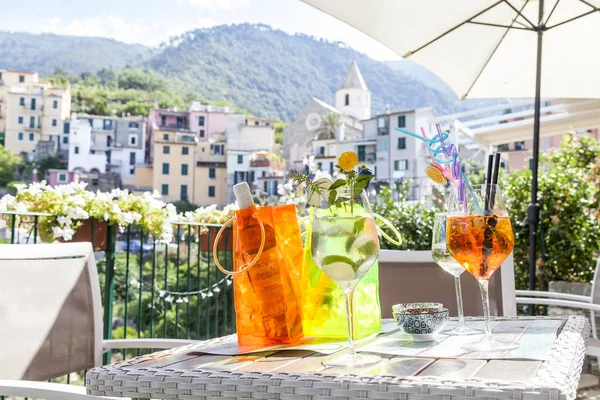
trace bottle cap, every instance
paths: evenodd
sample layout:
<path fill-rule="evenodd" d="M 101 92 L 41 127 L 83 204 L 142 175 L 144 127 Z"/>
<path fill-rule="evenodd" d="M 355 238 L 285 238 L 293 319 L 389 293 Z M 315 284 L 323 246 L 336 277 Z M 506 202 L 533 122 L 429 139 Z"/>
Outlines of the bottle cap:
<path fill-rule="evenodd" d="M 243 209 L 253 207 L 254 203 L 250 189 L 250 188 L 247 182 L 242 182 L 233 186 L 233 190 L 239 209 Z"/>

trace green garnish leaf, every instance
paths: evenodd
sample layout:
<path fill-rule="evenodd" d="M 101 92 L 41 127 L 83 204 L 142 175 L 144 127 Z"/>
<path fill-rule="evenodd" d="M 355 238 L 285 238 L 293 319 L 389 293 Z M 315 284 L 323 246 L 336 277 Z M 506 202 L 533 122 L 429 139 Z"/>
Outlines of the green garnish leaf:
<path fill-rule="evenodd" d="M 336 180 L 329 188 L 330 192 L 332 190 L 334 190 L 343 186 L 347 184 L 346 180 L 340 179 Z"/>

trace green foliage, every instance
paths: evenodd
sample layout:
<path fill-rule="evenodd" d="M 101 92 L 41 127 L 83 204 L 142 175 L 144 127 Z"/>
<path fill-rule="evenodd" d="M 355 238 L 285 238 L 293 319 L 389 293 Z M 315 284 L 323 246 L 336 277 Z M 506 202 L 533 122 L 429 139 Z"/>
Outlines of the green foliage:
<path fill-rule="evenodd" d="M 328 113 L 323 122 L 323 126 L 317 131 L 318 139 L 336 139 L 336 130 L 340 119 L 340 115 L 336 113 Z"/>
<path fill-rule="evenodd" d="M 280 146 L 283 145 L 283 139 L 284 131 L 287 127 L 289 124 L 279 121 L 278 120 L 275 124 L 275 143 Z"/>
<path fill-rule="evenodd" d="M 600 247 L 600 197 L 594 168 L 600 157 L 600 145 L 592 138 L 569 134 L 564 137 L 560 150 L 550 153 L 541 159 L 538 200 L 541 208 L 541 215 L 539 231 L 541 238 L 538 246 L 537 265 L 538 288 L 542 289 L 547 287 L 547 283 L 552 280 L 588 282 L 592 279 L 595 267 L 594 254 Z M 515 236 L 515 246 L 514 250 L 516 287 L 520 289 L 526 288 L 529 277 L 529 226 L 525 223 L 531 188 L 531 170 L 512 171 L 504 180 L 504 187 Z"/>
<path fill-rule="evenodd" d="M 20 181 L 12 181 L 7 184 L 6 187 L 8 191 L 8 193 L 14 196 L 17 192 L 17 185 L 26 185 L 26 182 Z"/>
<path fill-rule="evenodd" d="M 49 169 L 61 169 L 66 167 L 65 163 L 61 159 L 57 157 L 48 157 L 41 160 L 37 167 L 38 173 L 38 177 L 40 180 L 45 179 Z"/>
<path fill-rule="evenodd" d="M 0 144 L 0 186 L 5 186 L 9 183 L 14 180 L 15 169 L 23 164 L 23 161 L 21 157 L 10 150 L 5 148 Z"/>
<path fill-rule="evenodd" d="M 41 34 L 37 35 L 19 32 L 0 32 L 0 68 L 7 68 L 25 71 L 34 71 L 42 75 L 48 75 L 54 73 L 59 68 L 72 74 L 77 74 L 87 71 L 95 71 L 101 68 L 114 67 L 122 67 L 135 64 L 146 59 L 152 54 L 152 50 L 144 46 L 126 44 L 110 39 L 91 37 L 61 36 L 52 34 Z"/>
<path fill-rule="evenodd" d="M 200 206 L 184 201 L 174 201 L 176 202 L 172 202 L 172 203 L 175 207 L 178 213 L 182 213 L 194 211 Z"/>
<path fill-rule="evenodd" d="M 407 181 L 400 189 L 398 202 L 394 200 L 392 192 L 389 188 L 383 187 L 377 196 L 377 200 L 372 205 L 373 211 L 387 219 L 396 227 L 401 234 L 402 238 L 402 246 L 396 246 L 384 239 L 380 241 L 381 249 L 408 250 L 431 250 L 432 230 L 436 209 L 428 209 L 423 203 L 410 203 L 406 201 L 406 197 L 409 186 Z M 394 233 L 388 233 L 393 237 Z"/>
<path fill-rule="evenodd" d="M 73 105 L 75 111 L 99 115 L 125 114 L 146 116 L 155 103 L 161 108 L 186 107 L 187 103 L 179 94 L 172 89 L 165 78 L 155 73 L 136 68 L 124 68 L 122 69 L 103 69 L 95 73 L 84 73 L 77 77 L 71 77 L 70 80 L 74 83 L 73 92 Z"/>

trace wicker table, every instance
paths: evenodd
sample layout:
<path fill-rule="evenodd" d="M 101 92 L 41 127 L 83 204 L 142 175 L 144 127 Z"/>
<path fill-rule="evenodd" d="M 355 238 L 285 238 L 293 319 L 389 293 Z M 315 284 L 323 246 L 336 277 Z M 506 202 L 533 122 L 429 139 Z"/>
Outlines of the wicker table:
<path fill-rule="evenodd" d="M 293 400 L 366 398 L 371 399 L 425 400 L 430 399 L 443 400 L 485 398 L 522 400 L 537 399 L 559 400 L 575 398 L 590 328 L 586 317 L 565 317 L 549 346 L 545 345 L 547 351 L 543 361 L 519 358 L 443 358 L 409 357 L 385 355 L 383 361 L 374 366 L 349 370 L 323 367 L 322 362 L 328 358 L 337 357 L 345 351 L 327 355 L 301 350 L 270 351 L 236 356 L 211 355 L 201 351 L 206 342 L 139 357 L 123 362 L 95 368 L 86 375 L 87 394 L 99 396 L 125 397 L 135 399 L 224 399 L 251 398 Z M 538 321 L 544 318 L 522 317 L 517 321 Z M 516 319 L 500 318 L 498 324 Z"/>

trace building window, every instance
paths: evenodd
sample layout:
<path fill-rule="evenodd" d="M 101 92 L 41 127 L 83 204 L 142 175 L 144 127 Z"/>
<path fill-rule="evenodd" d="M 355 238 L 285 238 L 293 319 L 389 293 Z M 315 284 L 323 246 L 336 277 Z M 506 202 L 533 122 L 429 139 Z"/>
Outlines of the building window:
<path fill-rule="evenodd" d="M 161 189 L 161 193 L 163 196 L 167 196 L 169 194 L 168 191 L 168 184 L 162 184 Z"/>
<path fill-rule="evenodd" d="M 259 126 L 259 122 L 257 119 L 255 122 L 255 126 Z"/>
<path fill-rule="evenodd" d="M 216 177 L 216 169 L 214 168 L 209 168 L 209 178 L 211 179 L 215 179 Z"/>
<path fill-rule="evenodd" d="M 266 171 L 262 171 L 262 177 L 265 177 L 266 175 Z"/>
<path fill-rule="evenodd" d="M 67 177 L 65 173 L 60 173 L 58 177 L 58 181 L 61 182 L 65 182 L 67 181 Z"/>
<path fill-rule="evenodd" d="M 163 140 L 168 141 L 169 139 L 169 134 L 165 134 L 167 133 L 163 134 Z"/>
<path fill-rule="evenodd" d="M 519 142 L 515 142 L 515 150 L 525 150 L 525 141 L 517 141 Z"/>
<path fill-rule="evenodd" d="M 211 197 L 215 197 L 215 186 L 209 186 L 208 189 L 208 196 Z"/>
<path fill-rule="evenodd" d="M 22 96 L 19 100 L 19 105 L 21 106 L 25 106 L 25 98 L 23 97 Z"/>
<path fill-rule="evenodd" d="M 66 136 L 62 138 L 62 143 L 64 144 L 68 144 L 68 136 L 67 138 Z"/>
<path fill-rule="evenodd" d="M 23 141 L 24 137 L 24 133 L 23 132 L 19 132 L 18 135 L 18 139 L 19 141 Z"/>
<path fill-rule="evenodd" d="M 509 145 L 507 144 L 501 144 L 497 146 L 497 150 L 500 152 L 505 152 L 509 150 Z"/>
<path fill-rule="evenodd" d="M 70 122 L 65 122 L 63 126 L 63 133 L 65 134 L 69 134 L 70 128 Z"/>
<path fill-rule="evenodd" d="M 182 164 L 181 167 L 181 175 L 183 176 L 187 176 L 188 174 L 188 164 Z"/>
<path fill-rule="evenodd" d="M 32 116 L 30 118 L 29 124 L 30 128 L 34 128 L 35 126 L 35 118 L 36 117 Z"/>
<path fill-rule="evenodd" d="M 130 146 L 136 146 L 137 144 L 137 136 L 135 135 L 130 135 L 129 138 L 129 142 Z"/>
<path fill-rule="evenodd" d="M 129 159 L 130 157 L 129 164 L 131 165 L 135 165 L 136 163 L 136 153 L 134 152 L 130 152 L 130 156 Z"/>
<path fill-rule="evenodd" d="M 55 127 L 57 126 L 57 121 L 56 119 L 52 119 L 52 126 Z"/>
<path fill-rule="evenodd" d="M 19 77 L 19 81 L 20 83 L 24 83 L 25 81 L 25 77 L 24 75 L 20 75 Z"/>
<path fill-rule="evenodd" d="M 366 160 L 366 156 L 365 152 L 366 146 L 364 145 L 360 145 L 359 144 L 357 153 L 358 157 L 358 161 L 360 162 L 364 162 Z"/>
<path fill-rule="evenodd" d="M 31 100 L 31 110 L 36 110 L 36 100 L 37 99 L 33 98 Z"/>
<path fill-rule="evenodd" d="M 33 142 L 35 140 L 35 136 L 34 133 L 29 133 L 29 141 Z"/>
<path fill-rule="evenodd" d="M 204 138 L 205 136 L 205 130 L 201 129 L 199 132 L 199 136 L 200 138 Z"/>
<path fill-rule="evenodd" d="M 166 124 L 166 116 L 161 116 L 161 126 L 163 126 L 163 128 Z"/>
<path fill-rule="evenodd" d="M 398 138 L 398 143 L 397 148 L 400 149 L 406 149 L 406 139 L 405 137 L 402 137 Z"/>
<path fill-rule="evenodd" d="M 205 125 L 205 117 L 203 116 L 199 116 L 199 126 L 201 126 L 201 127 Z"/>
<path fill-rule="evenodd" d="M 224 153 L 224 145 L 214 145 L 212 143 L 210 149 L 211 155 L 223 155 Z M 204 148 L 202 148 L 203 153 L 204 152 Z"/>
<path fill-rule="evenodd" d="M 24 117 L 20 116 L 18 118 L 18 124 L 23 124 L 24 122 Z"/>
<path fill-rule="evenodd" d="M 111 136 L 107 136 L 106 139 L 106 145 L 107 147 L 111 147 L 112 143 L 112 138 Z"/>
<path fill-rule="evenodd" d="M 347 106 L 349 105 L 349 94 L 346 94 L 345 97 L 345 102 L 344 100 L 345 106 Z"/>
<path fill-rule="evenodd" d="M 79 154 L 79 148 L 80 147 L 76 146 L 74 148 L 74 154 Z"/>
<path fill-rule="evenodd" d="M 170 154 L 170 146 L 166 146 L 168 145 L 164 146 L 163 147 L 163 154 Z"/>
<path fill-rule="evenodd" d="M 398 127 L 401 128 L 405 128 L 406 126 L 406 116 L 402 115 L 400 116 L 398 116 Z"/>
<path fill-rule="evenodd" d="M 408 170 L 408 160 L 395 160 L 394 163 L 394 170 L 397 171 L 404 171 Z"/>
<path fill-rule="evenodd" d="M 55 100 L 53 102 L 53 109 L 58 109 L 58 102 L 59 101 Z"/>
<path fill-rule="evenodd" d="M 162 174 L 164 175 L 168 175 L 169 173 L 169 163 L 163 163 L 162 166 Z"/>
<path fill-rule="evenodd" d="M 177 117 L 176 120 L 177 128 L 183 128 L 184 126 L 184 118 L 182 117 Z"/>
<path fill-rule="evenodd" d="M 186 146 L 182 147 L 182 155 L 188 155 L 189 153 L 189 147 L 184 147 Z"/>
<path fill-rule="evenodd" d="M 184 185 L 181 185 L 181 190 L 180 197 L 181 201 L 187 202 L 188 200 L 188 195 L 187 191 L 188 187 L 186 184 L 182 184 Z"/>
<path fill-rule="evenodd" d="M 112 130 L 113 122 L 112 120 L 103 120 L 103 130 Z"/>
<path fill-rule="evenodd" d="M 136 122 L 129 122 L 128 128 L 129 127 L 131 129 L 137 129 L 139 128 L 139 124 Z"/>
<path fill-rule="evenodd" d="M 243 155 L 238 155 L 237 158 L 237 163 L 239 164 L 243 164 Z"/>

